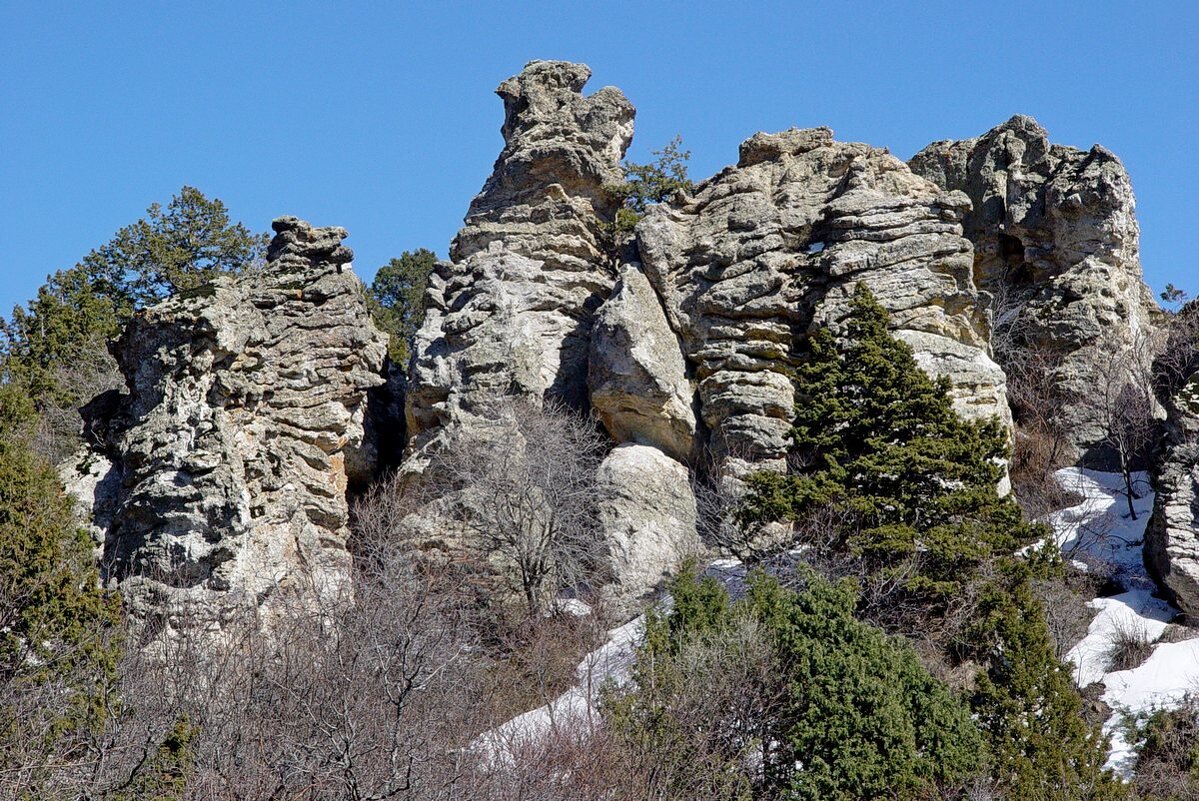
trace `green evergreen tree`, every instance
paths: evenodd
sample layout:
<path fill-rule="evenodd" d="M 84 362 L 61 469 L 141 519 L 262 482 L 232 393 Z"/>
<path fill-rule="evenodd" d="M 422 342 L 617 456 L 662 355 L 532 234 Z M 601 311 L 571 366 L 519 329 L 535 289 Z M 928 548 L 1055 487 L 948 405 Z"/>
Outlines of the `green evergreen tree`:
<path fill-rule="evenodd" d="M 680 692 L 706 692 L 689 673 L 691 660 L 682 657 L 689 643 L 705 639 L 720 643 L 720 634 L 748 618 L 764 632 L 773 650 L 780 692 L 766 691 L 762 699 L 779 698 L 775 704 L 763 703 L 765 726 L 745 748 L 760 753 L 761 772 L 754 797 L 831 801 L 881 798 L 922 799 L 961 785 L 981 771 L 985 751 L 981 735 L 970 718 L 969 710 L 923 668 L 910 646 L 854 618 L 855 592 L 847 582 L 833 584 L 809 572 L 803 591 L 793 592 L 761 572 L 751 578 L 748 596 L 734 605 L 713 579 L 697 580 L 693 571 L 684 571 L 671 587 L 674 609 L 665 617 L 651 616 L 634 674 L 637 689 L 629 696 L 616 698 L 608 707 L 617 732 L 652 746 L 675 748 L 685 764 L 692 735 L 671 718 L 671 696 Z M 753 722 L 705 720 L 700 725 L 740 732 L 753 731 Z M 728 771 L 746 762 L 729 757 Z M 738 655 L 730 651 L 722 657 L 732 664 Z"/>
<path fill-rule="evenodd" d="M 787 475 L 765 472 L 751 477 L 749 497 L 739 516 L 747 524 L 770 520 L 798 520 L 818 505 L 835 504 L 855 520 L 841 546 L 867 559 L 881 571 L 903 576 L 908 591 L 931 600 L 950 598 L 983 560 L 1045 537 L 1044 528 L 1026 523 L 1012 498 L 1001 498 L 996 491 L 1008 453 L 1007 435 L 997 420 L 964 422 L 952 409 L 947 378 L 932 380 L 916 365 L 911 347 L 889 336 L 886 313 L 863 283 L 856 286 L 842 338 L 823 328 L 811 338 L 809 357 L 796 373 L 796 415 L 792 431 L 791 470 Z"/>
<path fill-rule="evenodd" d="M 0 386 L 0 700 L 0 766 L 11 751 L 3 743 L 22 742 L 26 748 L 35 739 L 48 751 L 60 747 L 58 739 L 68 731 L 98 727 L 107 713 L 116 669 L 119 604 L 115 594 L 101 590 L 88 536 L 75 524 L 71 505 L 51 467 L 32 453 L 27 441 L 36 418 L 32 402 L 16 386 Z M 41 699 L 35 713 L 18 703 L 21 697 Z"/>
<path fill-rule="evenodd" d="M 40 408 L 48 404 L 77 405 L 83 401 L 77 390 L 62 380 L 64 369 L 76 369 L 87 363 L 96 367 L 107 358 L 106 343 L 119 332 L 122 319 L 128 312 L 115 297 L 102 294 L 81 265 L 51 275 L 26 307 L 15 307 L 9 320 L 0 322 L 0 346 L 5 380 L 23 388 Z"/>
<path fill-rule="evenodd" d="M 1060 558 L 1051 547 L 1034 550 L 1027 558 L 1015 555 L 1019 546 L 1045 539 L 1047 530 L 1024 520 L 1013 499 L 1000 497 L 996 489 L 1007 453 L 1006 437 L 997 422 L 963 422 L 953 411 L 946 380 L 931 380 L 918 368 L 910 348 L 888 335 L 886 314 L 863 284 L 856 287 L 842 338 L 821 330 L 812 339 L 809 359 L 796 373 L 797 398 L 791 473 L 754 475 L 741 521 L 800 520 L 812 509 L 828 503 L 843 510 L 850 522 L 830 546 L 861 559 L 870 575 L 901 582 L 910 626 L 947 628 L 931 621 L 965 596 L 980 598 L 963 630 L 943 631 L 942 639 L 955 657 L 982 664 L 971 706 L 988 740 L 993 774 L 1010 797 L 1048 801 L 1122 798 L 1125 790 L 1103 767 L 1106 743 L 1081 717 L 1081 701 L 1067 668 L 1056 659 L 1042 610 L 1031 589 L 1031 581 L 1060 572 Z"/>
<path fill-rule="evenodd" d="M 217 198 L 210 199 L 194 187 L 184 186 L 165 208 L 156 202 L 147 209 L 147 216 L 119 230 L 109 242 L 88 254 L 81 263 L 102 294 L 120 298 L 130 307 L 142 307 L 177 292 L 196 288 L 221 273 L 240 273 L 260 263 L 269 242 L 269 234 L 254 234 L 241 223 L 231 223 L 224 203 Z"/>
<path fill-rule="evenodd" d="M 609 187 L 609 191 L 623 199 L 622 207 L 618 210 L 615 225 L 617 233 L 630 233 L 651 204 L 666 202 L 680 190 L 689 191 L 694 187 L 688 176 L 688 162 L 691 155 L 690 151 L 682 149 L 682 136 L 675 136 L 664 148 L 651 152 L 656 158 L 645 165 L 629 161 L 624 162 L 625 182 Z"/>
<path fill-rule="evenodd" d="M 368 292 L 371 310 L 377 325 L 390 336 L 389 354 L 393 363 L 406 368 L 411 352 L 412 342 L 425 317 L 424 294 L 437 257 L 432 251 L 422 248 L 417 250 L 403 252 L 399 258 L 393 258 L 376 273 Z"/>

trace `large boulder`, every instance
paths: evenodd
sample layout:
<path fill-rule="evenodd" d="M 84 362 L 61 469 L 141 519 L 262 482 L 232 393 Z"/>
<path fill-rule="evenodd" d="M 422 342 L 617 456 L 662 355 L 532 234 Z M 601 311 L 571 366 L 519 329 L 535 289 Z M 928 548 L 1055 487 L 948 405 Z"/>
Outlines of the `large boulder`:
<path fill-rule="evenodd" d="M 1097 467 L 1110 467 L 1101 444 L 1105 433 L 1097 404 L 1087 402 L 1110 369 L 1111 354 L 1143 348 L 1157 307 L 1142 277 L 1134 196 L 1128 174 L 1115 154 L 1097 145 L 1086 151 L 1050 143 L 1046 131 L 1031 118 L 1019 115 L 979 137 L 960 141 L 935 141 L 910 160 L 911 169 L 947 190 L 963 191 L 972 202 L 963 219 L 964 233 L 974 246 L 974 277 L 980 288 L 996 299 L 1005 324 L 1020 339 L 1044 351 L 1055 366 L 1054 381 L 1064 400 L 1065 433 L 1079 458 Z"/>
<path fill-rule="evenodd" d="M 698 450 L 696 417 L 693 408 L 695 392 L 678 337 L 670 327 L 660 300 L 637 263 L 623 265 L 613 294 L 597 313 L 592 336 L 588 380 L 591 404 L 606 428 L 617 441 L 653 445 L 678 460 L 690 460 Z"/>
<path fill-rule="evenodd" d="M 827 127 L 756 135 L 742 144 L 739 162 L 699 185 L 691 196 L 653 207 L 635 231 L 643 269 L 663 305 L 670 328 L 678 334 L 698 387 L 700 415 L 711 435 L 710 448 L 734 480 L 756 469 L 784 470 L 795 398 L 789 371 L 795 364 L 807 333 L 818 324 L 838 328 L 844 319 L 855 284 L 864 281 L 892 315 L 894 334 L 912 345 L 923 367 L 952 380 L 955 406 L 966 417 L 996 416 L 1009 421 L 1003 372 L 989 359 L 988 326 L 972 278 L 972 248 L 959 223 L 970 202 L 959 192 L 945 192 L 885 151 L 863 144 L 837 143 Z"/>
<path fill-rule="evenodd" d="M 492 174 L 469 208 L 464 227 L 451 245 L 449 261 L 437 264 L 426 295 L 427 317 L 416 338 L 407 391 L 408 470 L 419 471 L 432 451 L 449 440 L 447 432 L 466 426 L 500 393 L 535 399 L 552 398 L 585 408 L 587 363 L 594 312 L 609 295 L 616 280 L 610 252 L 610 227 L 620 201 L 606 188 L 622 180 L 620 161 L 632 137 L 634 108 L 618 90 L 606 87 L 587 97 L 580 92 L 591 74 L 586 65 L 536 60 L 496 89 L 505 106 L 504 146 Z"/>
<path fill-rule="evenodd" d="M 67 484 L 88 510 L 106 582 L 119 587 L 133 619 L 158 628 L 220 630 L 239 615 L 252 613 L 266 623 L 280 604 L 336 602 L 346 596 L 349 575 L 347 487 L 370 476 L 375 452 L 363 435 L 368 391 L 382 385 L 387 338 L 371 323 L 362 286 L 348 267 L 353 253 L 341 244 L 345 229 L 312 227 L 293 217 L 277 218 L 265 268 L 182 293 L 136 314 L 113 348 L 128 388 L 99 397 L 86 410 L 90 447 L 67 467 Z"/>
<path fill-rule="evenodd" d="M 701 547 L 697 534 L 697 510 L 686 467 L 652 446 L 627 443 L 616 447 L 601 464 L 597 476 L 600 524 L 608 553 L 611 582 L 604 588 L 603 596 L 611 611 L 620 616 L 633 616 L 663 581 L 677 570 L 686 556 L 700 554 Z"/>

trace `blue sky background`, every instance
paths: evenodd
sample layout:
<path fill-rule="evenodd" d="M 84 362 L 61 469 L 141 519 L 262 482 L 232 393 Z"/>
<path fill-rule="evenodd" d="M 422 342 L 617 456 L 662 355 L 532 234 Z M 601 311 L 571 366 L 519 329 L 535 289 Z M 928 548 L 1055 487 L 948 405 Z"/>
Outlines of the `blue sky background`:
<path fill-rule="evenodd" d="M 1199 2 L 904 2 L 871 3 L 691 2 L 244 2 L 65 3 L 0 1 L 0 313 L 31 296 L 51 271 L 68 266 L 187 183 L 226 201 L 234 217 L 261 231 L 280 213 L 349 228 L 359 274 L 368 279 L 389 257 L 423 245 L 443 254 L 500 148 L 501 104 L 492 89 L 532 58 L 583 60 L 594 69 L 588 92 L 609 84 L 621 87 L 639 109 L 632 158 L 641 162 L 678 132 L 692 152 L 691 177 L 702 178 L 735 161 L 739 142 L 758 131 L 829 124 L 841 139 L 886 146 L 905 159 L 932 140 L 975 136 L 1018 112 L 1036 116 L 1055 141 L 1085 148 L 1098 141 L 1122 156 L 1137 191 L 1144 269 L 1155 290 L 1169 281 L 1199 292 Z"/>

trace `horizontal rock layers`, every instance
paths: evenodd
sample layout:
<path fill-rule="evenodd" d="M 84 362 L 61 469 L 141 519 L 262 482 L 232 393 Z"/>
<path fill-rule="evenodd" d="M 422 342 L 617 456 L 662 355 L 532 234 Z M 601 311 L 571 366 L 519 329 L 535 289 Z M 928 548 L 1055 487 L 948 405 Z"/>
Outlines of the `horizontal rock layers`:
<path fill-rule="evenodd" d="M 445 431 L 470 422 L 494 395 L 510 393 L 533 398 L 551 397 L 585 408 L 587 360 L 595 311 L 611 291 L 616 278 L 609 254 L 610 226 L 620 201 L 604 188 L 622 180 L 620 161 L 631 140 L 634 108 L 618 90 L 606 87 L 587 97 L 580 93 L 591 73 L 585 65 L 541 61 L 530 63 L 521 74 L 503 82 L 496 91 L 504 101 L 504 147 L 486 184 L 470 206 L 464 226 L 451 246 L 449 261 L 437 265 L 426 296 L 427 316 L 417 336 L 410 371 L 407 411 L 410 469 L 445 440 Z"/>
<path fill-rule="evenodd" d="M 1154 512 L 1146 530 L 1144 556 L 1146 565 L 1159 582 L 1164 585 L 1182 610 L 1192 618 L 1199 617 L 1199 303 L 1191 303 L 1176 320 L 1177 331 L 1169 344 L 1168 365 L 1159 365 L 1159 374 L 1167 377 L 1167 383 L 1177 385 L 1164 400 L 1167 413 L 1162 448 L 1154 474 L 1156 495 Z"/>
<path fill-rule="evenodd" d="M 892 315 L 895 335 L 912 345 L 923 368 L 952 378 L 957 409 L 966 416 L 1008 416 L 1003 374 L 988 356 L 988 320 L 980 309 L 972 279 L 972 246 L 962 235 L 960 220 L 969 203 L 961 193 L 946 193 L 882 149 L 834 141 L 831 130 L 822 128 L 756 135 L 742 144 L 739 162 L 700 185 L 691 197 L 654 207 L 637 228 L 638 249 L 645 274 L 660 298 L 694 373 L 702 420 L 711 434 L 709 446 L 734 478 L 756 469 L 784 469 L 795 398 L 788 371 L 797 362 L 806 333 L 818 325 L 839 326 L 856 283 L 865 282 Z"/>
<path fill-rule="evenodd" d="M 218 629 L 246 610 L 269 616 L 275 602 L 284 598 L 338 599 L 349 587 L 347 483 L 368 478 L 373 455 L 363 433 L 368 389 L 381 385 L 387 338 L 370 321 L 362 285 L 347 267 L 353 253 L 341 244 L 345 229 L 314 227 L 289 216 L 276 220 L 265 268 L 183 293 L 137 314 L 113 348 L 128 386 L 125 393 L 101 396 L 87 409 L 89 435 L 95 444 L 74 463 L 68 485 L 93 512 L 93 530 L 101 546 L 104 576 L 119 587 L 134 618 L 167 629 Z"/>

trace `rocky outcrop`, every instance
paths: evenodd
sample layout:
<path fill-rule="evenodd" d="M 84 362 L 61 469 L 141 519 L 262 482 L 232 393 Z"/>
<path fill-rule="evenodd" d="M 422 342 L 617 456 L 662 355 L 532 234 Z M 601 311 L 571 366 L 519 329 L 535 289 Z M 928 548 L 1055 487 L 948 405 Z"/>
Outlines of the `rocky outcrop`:
<path fill-rule="evenodd" d="M 416 339 L 408 389 L 409 469 L 419 469 L 427 453 L 446 437 L 444 432 L 469 422 L 495 395 L 508 393 L 533 398 L 555 397 L 577 407 L 585 407 L 587 360 L 595 311 L 611 292 L 616 277 L 608 255 L 611 224 L 619 201 L 604 188 L 623 179 L 619 163 L 632 137 L 634 108 L 617 89 L 605 88 L 587 97 L 580 92 L 591 74 L 585 65 L 537 60 L 496 89 L 506 107 L 502 133 L 506 142 L 490 178 L 472 203 L 463 227 L 451 247 L 449 261 L 437 265 L 426 296 L 428 315 Z"/>
<path fill-rule="evenodd" d="M 381 385 L 387 338 L 371 324 L 361 283 L 347 268 L 353 253 L 340 243 L 347 233 L 341 228 L 314 228 L 292 216 L 276 219 L 266 267 L 237 278 L 223 278 L 137 313 L 113 348 L 128 389 L 100 397 L 87 408 L 90 450 L 76 459 L 66 483 L 89 510 L 106 581 L 119 587 L 133 618 L 158 628 L 218 630 L 240 613 L 253 612 L 266 621 L 284 599 L 334 599 L 348 590 L 348 484 L 369 478 L 375 454 L 364 436 L 367 392 Z"/>
<path fill-rule="evenodd" d="M 698 452 L 697 422 L 693 407 L 695 393 L 679 339 L 670 326 L 660 300 L 637 263 L 622 265 L 619 279 L 611 297 L 598 311 L 592 337 L 588 379 L 591 404 L 607 430 L 618 441 L 653 445 L 678 460 L 689 461 Z"/>
<path fill-rule="evenodd" d="M 1162 450 L 1154 475 L 1155 509 L 1146 531 L 1144 553 L 1146 566 L 1182 610 L 1191 618 L 1199 617 L 1199 304 L 1193 304 L 1175 320 L 1183 334 L 1171 338 L 1158 370 L 1160 375 L 1176 377 L 1177 390 L 1164 399 L 1167 413 Z"/>
<path fill-rule="evenodd" d="M 1005 324 L 1020 340 L 1030 342 L 1051 354 L 1056 366 L 1056 384 L 1066 400 L 1064 413 L 1068 438 L 1084 461 L 1103 467 L 1101 422 L 1086 398 L 1103 379 L 1103 361 L 1114 353 L 1135 347 L 1150 326 L 1155 303 L 1143 281 L 1139 257 L 1139 234 L 1130 179 L 1116 155 L 1098 145 L 1086 151 L 1049 143 L 1048 134 L 1031 117 L 1017 116 L 976 139 L 934 142 L 910 160 L 912 169 L 947 190 L 961 190 L 973 201 L 963 220 L 965 234 L 974 245 L 974 279 L 995 299 Z"/>
<path fill-rule="evenodd" d="M 742 144 L 739 162 L 698 186 L 691 197 L 654 207 L 636 229 L 642 268 L 662 302 L 671 329 L 677 332 L 696 381 L 701 419 L 711 434 L 711 448 L 734 479 L 756 469 L 784 469 L 794 398 L 789 371 L 795 364 L 806 333 L 815 325 L 839 326 L 856 282 L 865 282 L 892 315 L 895 335 L 912 344 L 923 367 L 952 379 L 957 409 L 966 416 L 1008 416 L 1003 374 L 988 356 L 988 320 L 980 308 L 972 276 L 972 251 L 959 222 L 970 203 L 961 193 L 943 191 L 885 151 L 865 145 L 836 142 L 827 127 L 756 135 Z"/>

